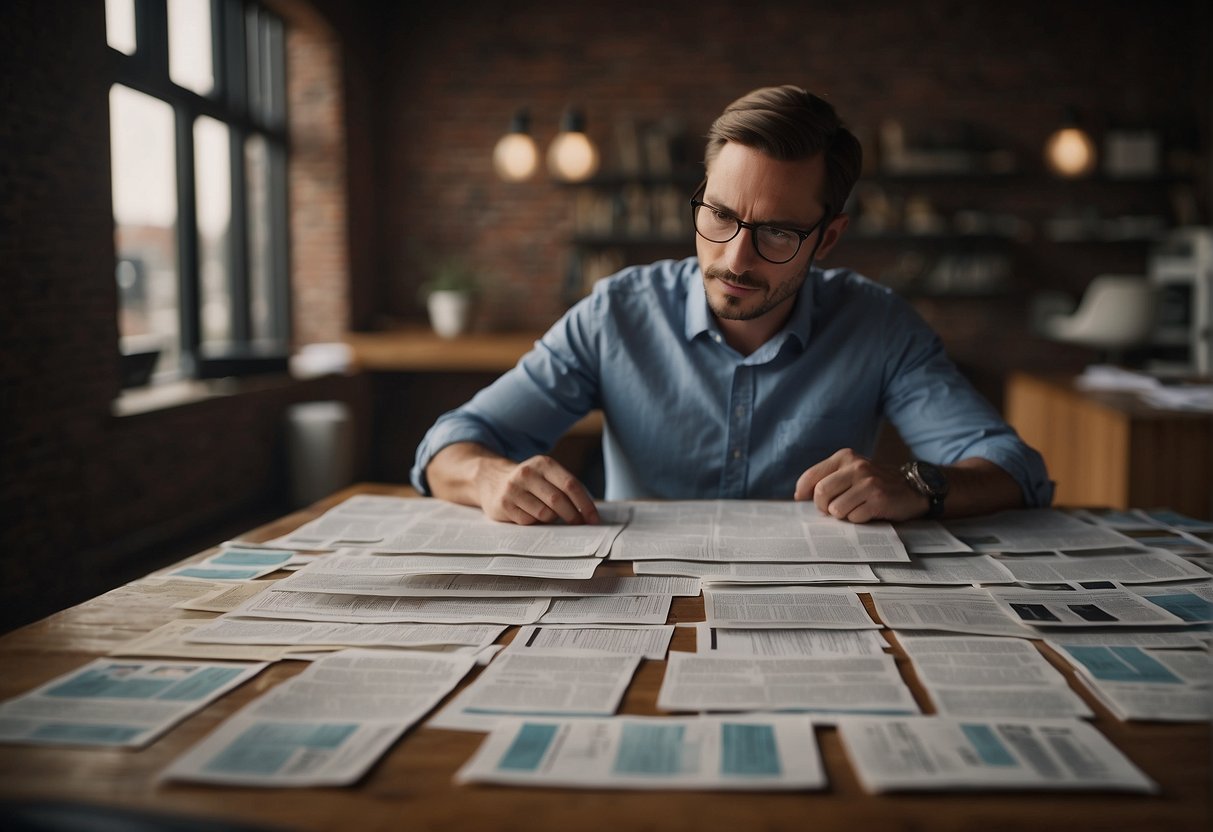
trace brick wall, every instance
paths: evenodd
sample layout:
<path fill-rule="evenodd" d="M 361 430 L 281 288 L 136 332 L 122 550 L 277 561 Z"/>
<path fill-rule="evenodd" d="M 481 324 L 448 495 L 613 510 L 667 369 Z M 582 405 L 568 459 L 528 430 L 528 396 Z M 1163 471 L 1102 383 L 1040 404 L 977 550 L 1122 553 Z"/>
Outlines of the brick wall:
<path fill-rule="evenodd" d="M 615 161 L 612 125 L 620 119 L 651 121 L 673 114 L 697 143 L 725 103 L 757 86 L 796 82 L 829 98 L 875 153 L 873 137 L 884 118 L 897 118 L 911 135 L 961 123 L 973 126 L 1018 157 L 1023 176 L 995 186 L 973 187 L 951 197 L 965 204 L 1019 215 L 1036 234 L 1019 245 L 1014 266 L 1027 289 L 1056 288 L 1077 293 L 1099 271 L 1144 269 L 1144 247 L 1055 245 L 1040 236 L 1042 222 L 1064 202 L 1097 203 L 1109 211 L 1171 212 L 1169 191 L 1162 186 L 1072 186 L 1053 182 L 1043 173 L 1040 150 L 1068 104 L 1080 107 L 1098 137 L 1108 126 L 1145 124 L 1188 132 L 1207 161 L 1210 117 L 1210 12 L 1196 0 L 1079 2 L 1035 0 L 997 5 L 956 0 L 823 2 L 616 2 L 608 4 L 468 1 L 456 4 L 422 4 L 383 13 L 391 46 L 386 56 L 383 213 L 385 278 L 380 285 L 382 317 L 358 322 L 368 328 L 423 316 L 414 292 L 424 273 L 408 242 L 419 239 L 438 252 L 466 252 L 492 283 L 478 323 L 481 328 L 544 327 L 560 312 L 575 194 L 541 174 L 522 185 L 499 182 L 490 170 L 490 151 L 518 106 L 530 107 L 541 152 L 554 136 L 562 110 L 570 104 L 583 107 L 609 170 Z M 831 259 L 879 277 L 899 253 L 890 245 L 847 241 Z M 1204 221 L 1208 221 L 1208 170 L 1197 182 Z M 1006 311 L 990 323 L 1009 323 Z"/>

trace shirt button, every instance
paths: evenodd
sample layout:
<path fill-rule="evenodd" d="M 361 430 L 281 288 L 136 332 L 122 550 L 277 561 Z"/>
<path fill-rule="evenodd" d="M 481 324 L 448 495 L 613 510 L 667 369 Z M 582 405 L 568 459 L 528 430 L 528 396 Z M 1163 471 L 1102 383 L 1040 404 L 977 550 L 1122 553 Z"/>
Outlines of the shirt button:
<path fill-rule="evenodd" d="M 733 452 L 733 458 L 736 459 L 740 459 L 742 454 L 741 453 L 740 449 L 734 449 Z"/>
<path fill-rule="evenodd" d="M 740 418 L 744 416 L 745 410 L 744 406 L 740 405 L 736 407 L 735 412 L 736 417 L 740 419 Z"/>

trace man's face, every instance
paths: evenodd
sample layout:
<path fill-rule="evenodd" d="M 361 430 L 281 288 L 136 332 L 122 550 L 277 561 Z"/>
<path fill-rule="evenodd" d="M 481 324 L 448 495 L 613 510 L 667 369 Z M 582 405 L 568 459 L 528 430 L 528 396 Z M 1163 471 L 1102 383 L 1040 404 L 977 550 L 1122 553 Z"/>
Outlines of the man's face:
<path fill-rule="evenodd" d="M 826 209 L 821 200 L 825 176 L 823 156 L 793 162 L 776 160 L 757 150 L 728 141 L 710 165 L 703 202 L 746 222 L 799 230 L 811 229 L 820 221 Z M 847 221 L 839 217 L 827 228 L 814 232 L 804 240 L 794 258 L 778 265 L 762 258 L 755 249 L 752 229 L 742 228 L 735 238 L 725 243 L 714 243 L 696 234 L 696 244 L 709 306 L 717 317 L 728 320 L 753 320 L 772 313 L 787 316 L 806 277 L 811 253 L 816 246 L 818 258 L 825 255 L 833 246 Z M 818 246 L 818 234 L 824 235 Z"/>

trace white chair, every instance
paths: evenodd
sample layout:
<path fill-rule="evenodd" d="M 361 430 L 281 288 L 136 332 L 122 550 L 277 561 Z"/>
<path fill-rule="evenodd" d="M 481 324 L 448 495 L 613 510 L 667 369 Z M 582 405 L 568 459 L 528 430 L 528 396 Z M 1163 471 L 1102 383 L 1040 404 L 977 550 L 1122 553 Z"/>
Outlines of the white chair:
<path fill-rule="evenodd" d="M 1116 274 L 1106 274 L 1095 277 L 1087 288 L 1077 308 L 1072 314 L 1054 315 L 1043 322 L 1044 334 L 1053 339 L 1115 354 L 1147 344 L 1150 340 L 1155 326 L 1156 291 L 1145 276 Z"/>

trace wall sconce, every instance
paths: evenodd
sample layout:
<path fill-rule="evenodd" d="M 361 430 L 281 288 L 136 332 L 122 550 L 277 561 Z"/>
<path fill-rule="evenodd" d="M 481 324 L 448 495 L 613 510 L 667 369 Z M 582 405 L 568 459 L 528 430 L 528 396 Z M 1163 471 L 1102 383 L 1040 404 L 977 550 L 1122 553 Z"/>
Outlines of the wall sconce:
<path fill-rule="evenodd" d="M 529 112 L 524 108 L 517 111 L 513 117 L 509 130 L 497 143 L 493 152 L 493 166 L 499 176 L 504 180 L 510 182 L 519 182 L 530 178 L 537 168 L 538 151 L 534 140 L 529 133 L 530 125 Z"/>
<path fill-rule="evenodd" d="M 585 116 L 577 110 L 568 109 L 562 119 L 560 131 L 549 147 L 547 159 L 550 172 L 556 179 L 567 182 L 579 182 L 588 179 L 597 171 L 599 162 L 597 149 L 585 133 Z"/>
<path fill-rule="evenodd" d="M 1045 145 L 1045 160 L 1052 173 L 1065 178 L 1077 178 L 1089 175 L 1096 167 L 1096 147 L 1090 136 L 1078 126 L 1077 119 L 1072 109 L 1068 108 L 1061 127 L 1050 135 Z"/>

